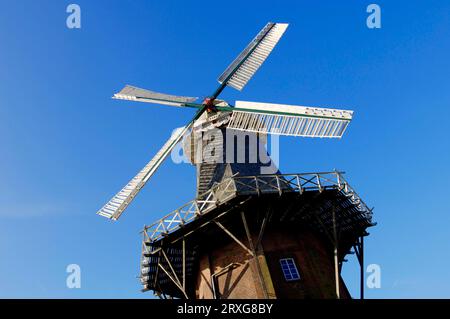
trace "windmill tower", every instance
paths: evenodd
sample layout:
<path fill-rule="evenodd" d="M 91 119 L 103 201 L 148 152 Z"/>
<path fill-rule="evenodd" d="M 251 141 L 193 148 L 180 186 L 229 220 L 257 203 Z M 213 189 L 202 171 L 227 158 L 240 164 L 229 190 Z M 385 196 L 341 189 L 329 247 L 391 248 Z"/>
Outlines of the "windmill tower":
<path fill-rule="evenodd" d="M 340 275 L 345 256 L 354 250 L 361 266 L 361 297 L 363 297 L 363 238 L 368 235 L 366 229 L 373 225 L 372 212 L 345 180 L 341 171 L 329 172 L 282 174 L 270 161 L 264 146 L 268 134 L 321 138 L 341 138 L 353 116 L 353 111 L 277 104 L 237 101 L 234 106 L 217 98 L 227 85 L 241 90 L 264 62 L 286 30 L 288 24 L 268 23 L 220 76 L 218 89 L 201 103 L 194 103 L 198 98 L 169 95 L 127 86 L 113 98 L 196 109 L 195 115 L 187 125 L 176 130 L 160 150 L 138 174 L 97 213 L 116 221 L 176 145 L 182 141 L 185 153 L 197 170 L 197 191 L 194 199 L 143 229 L 143 236 L 140 280 L 144 291 L 151 290 L 160 297 L 194 298 L 351 298 Z"/>

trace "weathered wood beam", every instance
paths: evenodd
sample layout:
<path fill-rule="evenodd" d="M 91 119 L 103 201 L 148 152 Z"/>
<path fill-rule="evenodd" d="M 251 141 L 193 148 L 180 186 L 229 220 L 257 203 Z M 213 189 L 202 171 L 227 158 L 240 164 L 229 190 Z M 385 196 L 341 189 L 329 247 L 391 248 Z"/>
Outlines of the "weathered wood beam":
<path fill-rule="evenodd" d="M 246 251 L 252 256 L 254 256 L 254 255 L 251 249 L 250 249 L 245 245 L 235 236 L 226 228 L 219 222 L 218 221 L 214 221 L 215 224 L 220 228 L 230 237 Z"/>

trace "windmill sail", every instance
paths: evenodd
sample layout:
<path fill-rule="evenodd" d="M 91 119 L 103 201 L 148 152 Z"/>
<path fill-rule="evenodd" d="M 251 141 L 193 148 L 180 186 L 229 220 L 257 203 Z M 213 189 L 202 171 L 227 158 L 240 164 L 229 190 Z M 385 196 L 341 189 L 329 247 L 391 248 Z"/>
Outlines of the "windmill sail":
<path fill-rule="evenodd" d="M 227 128 L 245 131 L 273 134 L 308 137 L 335 138 L 340 138 L 344 133 L 353 116 L 353 111 L 311 107 L 251 102 L 237 101 L 235 108 L 226 108 L 233 112 Z"/>
<path fill-rule="evenodd" d="M 120 92 L 114 94 L 113 98 L 118 99 L 129 100 L 143 102 L 168 105 L 181 107 L 188 103 L 195 101 L 198 97 L 189 97 L 170 95 L 147 90 L 128 85 L 126 85 Z"/>
<path fill-rule="evenodd" d="M 193 121 L 185 127 L 178 128 L 165 144 L 151 160 L 129 183 L 106 204 L 96 213 L 102 216 L 113 220 L 117 220 L 138 193 L 158 168 L 174 147 L 181 139 L 186 132 L 191 128 Z"/>
<path fill-rule="evenodd" d="M 243 89 L 243 88 L 263 63 L 269 55 L 284 33 L 289 24 L 269 22 L 250 43 L 228 67 L 218 79 L 219 83 L 228 85 L 240 91 Z"/>

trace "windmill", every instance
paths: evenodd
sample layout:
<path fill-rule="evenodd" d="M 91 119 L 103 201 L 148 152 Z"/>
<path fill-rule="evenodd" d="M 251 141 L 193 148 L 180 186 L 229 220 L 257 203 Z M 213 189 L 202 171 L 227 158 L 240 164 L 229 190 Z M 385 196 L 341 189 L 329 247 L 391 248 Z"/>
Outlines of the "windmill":
<path fill-rule="evenodd" d="M 288 258 L 279 258 L 280 265 L 271 265 L 263 253 L 264 239 L 267 235 L 278 242 L 286 222 L 296 224 L 304 230 L 304 238 L 290 238 L 291 243 L 309 243 L 326 256 L 329 246 L 333 248 L 331 265 L 327 258 L 313 258 L 332 274 L 325 281 L 334 280 L 335 288 L 330 292 L 322 293 L 322 297 L 349 295 L 340 279 L 340 269 L 345 256 L 353 247 L 362 266 L 362 238 L 367 235 L 365 229 L 374 225 L 371 220 L 372 212 L 344 180 L 341 172 L 294 174 L 261 174 L 261 161 L 251 162 L 246 157 L 243 163 L 220 161 L 209 162 L 197 157 L 199 149 L 212 145 L 224 152 L 231 139 L 212 140 L 203 138 L 205 132 L 216 129 L 223 133 L 230 131 L 255 136 L 259 148 L 267 134 L 321 138 L 341 138 L 352 119 L 353 112 L 349 110 L 239 101 L 233 105 L 217 98 L 227 86 L 241 91 L 265 61 L 287 29 L 288 24 L 269 22 L 218 78 L 219 87 L 199 104 L 197 98 L 159 93 L 127 85 L 112 98 L 195 109 L 195 114 L 185 127 L 178 128 L 145 167 L 97 213 L 102 216 L 116 221 L 179 142 L 188 137 L 184 149 L 190 156 L 191 163 L 197 166 L 197 198 L 142 230 L 144 235 L 141 271 L 141 281 L 145 290 L 152 290 L 160 296 L 171 296 L 183 298 L 219 298 L 233 297 L 268 298 L 276 296 L 299 297 L 316 296 L 309 287 L 317 276 L 305 267 L 298 269 L 293 251 Z M 249 265 L 256 287 L 244 289 L 250 282 L 236 283 L 237 293 L 222 285 L 234 278 L 236 273 Z M 280 267 L 286 281 L 298 286 L 301 274 L 310 281 L 302 288 L 303 294 L 289 292 L 292 288 L 274 281 L 273 267 Z M 230 245 L 229 240 L 245 252 L 232 259 L 217 255 L 219 250 Z M 243 221 L 244 228 L 236 226 L 236 220 Z M 213 243 L 207 243 L 210 236 L 218 239 Z M 216 257 L 217 263 L 213 268 L 212 255 Z M 276 249 L 267 247 L 277 256 Z M 249 149 L 249 142 L 245 142 L 244 148 Z M 217 237 L 217 232 L 228 235 Z M 305 258 L 304 252 L 296 258 Z"/>

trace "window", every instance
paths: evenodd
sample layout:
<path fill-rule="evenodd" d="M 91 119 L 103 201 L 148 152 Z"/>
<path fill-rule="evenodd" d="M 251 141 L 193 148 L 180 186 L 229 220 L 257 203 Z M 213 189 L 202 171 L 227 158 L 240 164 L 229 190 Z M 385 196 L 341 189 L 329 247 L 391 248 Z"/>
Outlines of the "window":
<path fill-rule="evenodd" d="M 296 266 L 293 258 L 283 258 L 285 259 L 280 259 L 280 263 L 281 265 L 282 271 L 286 280 L 286 281 L 290 281 L 299 280 L 300 276 Z"/>

